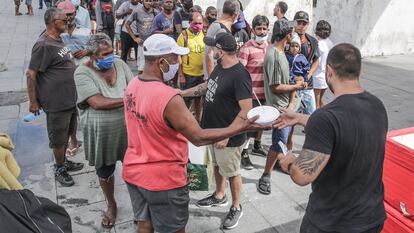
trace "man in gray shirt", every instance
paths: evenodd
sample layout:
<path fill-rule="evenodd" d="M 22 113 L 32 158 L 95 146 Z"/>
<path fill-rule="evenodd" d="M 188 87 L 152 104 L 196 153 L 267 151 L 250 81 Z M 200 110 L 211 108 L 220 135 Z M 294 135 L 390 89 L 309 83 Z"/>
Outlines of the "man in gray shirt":
<path fill-rule="evenodd" d="M 294 23 L 290 21 L 281 20 L 275 22 L 271 41 L 273 44 L 267 51 L 265 56 L 263 68 L 264 70 L 264 85 L 266 100 L 266 104 L 279 108 L 295 107 L 293 106 L 289 106 L 291 92 L 301 89 L 305 86 L 304 81 L 297 81 L 296 84 L 290 85 L 289 82 L 289 64 L 284 52 L 285 46 L 292 38 L 293 27 Z M 271 193 L 271 187 L 270 178 L 271 172 L 276 163 L 277 157 L 286 152 L 281 144 L 287 145 L 286 144 L 291 127 L 281 129 L 273 129 L 272 134 L 272 144 L 267 155 L 266 164 L 262 177 L 260 178 L 256 189 L 261 193 L 267 195 Z"/>
<path fill-rule="evenodd" d="M 135 56 L 137 59 L 137 44 L 133 39 L 128 33 L 128 31 L 125 26 L 125 22 L 135 9 L 142 7 L 142 4 L 139 3 L 138 0 L 130 0 L 125 2 L 120 6 L 116 12 L 116 18 L 125 20 L 122 26 L 121 33 L 120 38 L 121 36 L 121 59 L 126 62 L 127 60 L 129 51 L 131 47 L 133 47 L 135 51 Z"/>
<path fill-rule="evenodd" d="M 154 18 L 159 12 L 153 8 L 153 0 L 143 0 L 141 5 L 135 9 L 132 13 L 127 19 L 125 23 L 125 27 L 127 30 L 129 35 L 133 40 L 134 42 L 138 44 L 138 52 L 137 61 L 138 71 L 142 73 L 144 66 L 143 43 L 151 34 L 151 29 Z"/>
<path fill-rule="evenodd" d="M 71 162 L 66 159 L 65 154 L 69 137 L 75 128 L 77 117 L 76 105 L 77 97 L 75 84 L 73 75 L 76 67 L 69 50 L 59 36 L 67 29 L 67 16 L 62 10 L 55 8 L 50 8 L 45 13 L 45 23 L 47 27 L 46 32 L 41 35 L 33 47 L 29 67 L 26 74 L 27 78 L 27 89 L 30 102 L 29 111 L 38 115 L 41 108 L 46 114 L 47 128 L 49 139 L 49 145 L 53 152 L 55 159 L 55 179 L 63 186 L 70 186 L 74 185 L 73 179 L 66 171 L 77 171 L 83 169 L 83 164 Z"/>

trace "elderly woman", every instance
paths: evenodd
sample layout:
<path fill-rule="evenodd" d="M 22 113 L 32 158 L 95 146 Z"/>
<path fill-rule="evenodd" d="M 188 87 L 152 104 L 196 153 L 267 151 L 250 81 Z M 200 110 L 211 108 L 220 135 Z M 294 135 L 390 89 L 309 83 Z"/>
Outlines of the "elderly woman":
<path fill-rule="evenodd" d="M 117 206 L 114 197 L 114 172 L 117 160 L 122 161 L 127 147 L 127 135 L 124 117 L 123 101 L 124 91 L 133 76 L 128 66 L 121 59 L 114 59 L 112 44 L 111 39 L 106 34 L 100 33 L 92 35 L 87 45 L 92 54 L 89 61 L 79 66 L 75 72 L 75 79 L 78 96 L 78 107 L 80 110 L 80 123 L 84 138 L 85 150 L 85 154 L 90 166 L 95 166 L 99 181 L 107 201 L 108 208 L 103 217 L 102 222 L 102 226 L 106 228 L 110 228 L 114 226 L 117 212 Z"/>

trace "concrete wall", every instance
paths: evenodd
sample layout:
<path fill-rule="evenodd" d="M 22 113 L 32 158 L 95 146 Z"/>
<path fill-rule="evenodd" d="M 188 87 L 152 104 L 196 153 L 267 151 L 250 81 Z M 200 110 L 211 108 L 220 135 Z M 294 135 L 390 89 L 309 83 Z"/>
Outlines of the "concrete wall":
<path fill-rule="evenodd" d="M 314 11 L 314 22 L 323 19 L 331 23 L 332 27 L 332 34 L 331 38 L 334 43 L 348 42 L 353 44 L 360 48 L 363 56 L 371 56 L 414 53 L 414 21 L 412 18 L 412 11 L 414 4 L 414 0 L 349 0 L 345 1 L 331 0 L 319 0 Z"/>
<path fill-rule="evenodd" d="M 269 19 L 272 25 L 275 20 L 276 22 L 276 17 L 273 16 L 273 12 L 275 5 L 278 0 L 241 0 L 244 9 L 244 13 L 247 20 L 251 23 L 254 17 L 258 14 L 266 15 Z M 296 0 L 294 1 L 286 1 L 289 5 L 289 9 L 286 15 L 288 19 L 293 19 L 294 14 L 299 10 L 307 11 L 312 17 L 312 0 Z M 221 12 L 222 7 L 225 0 L 194 0 L 195 4 L 199 5 L 203 8 L 204 12 L 208 6 L 214 6 Z"/>

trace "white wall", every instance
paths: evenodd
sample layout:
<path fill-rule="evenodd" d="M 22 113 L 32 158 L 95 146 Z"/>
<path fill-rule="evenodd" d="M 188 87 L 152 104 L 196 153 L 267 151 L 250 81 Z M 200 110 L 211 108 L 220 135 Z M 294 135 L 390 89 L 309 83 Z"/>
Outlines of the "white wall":
<path fill-rule="evenodd" d="M 412 12 L 414 5 L 414 0 L 349 0 L 345 1 L 331 0 L 319 0 L 317 6 L 314 10 L 315 23 L 321 19 L 327 20 L 332 26 L 332 33 L 331 38 L 334 43 L 348 42 L 353 44 L 360 48 L 363 56 L 372 56 L 414 53 L 414 21 L 412 17 Z"/>
<path fill-rule="evenodd" d="M 258 14 L 266 15 L 269 19 L 272 25 L 275 20 L 276 22 L 276 17 L 273 16 L 273 12 L 275 5 L 278 0 L 241 0 L 244 8 L 244 12 L 245 16 L 250 24 L 254 17 Z M 291 1 L 285 0 L 288 4 L 289 9 L 286 15 L 290 20 L 292 20 L 296 11 L 303 10 L 308 12 L 312 17 L 312 8 L 311 4 L 312 0 L 297 0 Z M 204 12 L 208 6 L 214 6 L 218 9 L 219 13 L 220 13 L 225 0 L 194 0 L 194 4 L 199 5 L 203 8 Z"/>

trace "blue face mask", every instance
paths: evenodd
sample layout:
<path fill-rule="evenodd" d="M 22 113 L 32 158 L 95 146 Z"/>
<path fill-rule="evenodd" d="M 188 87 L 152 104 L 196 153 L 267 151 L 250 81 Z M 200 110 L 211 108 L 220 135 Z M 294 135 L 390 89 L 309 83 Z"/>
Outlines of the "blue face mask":
<path fill-rule="evenodd" d="M 114 55 L 112 54 L 102 59 L 97 59 L 95 63 L 95 67 L 99 70 L 106 70 L 110 69 L 113 65 L 114 61 Z"/>

